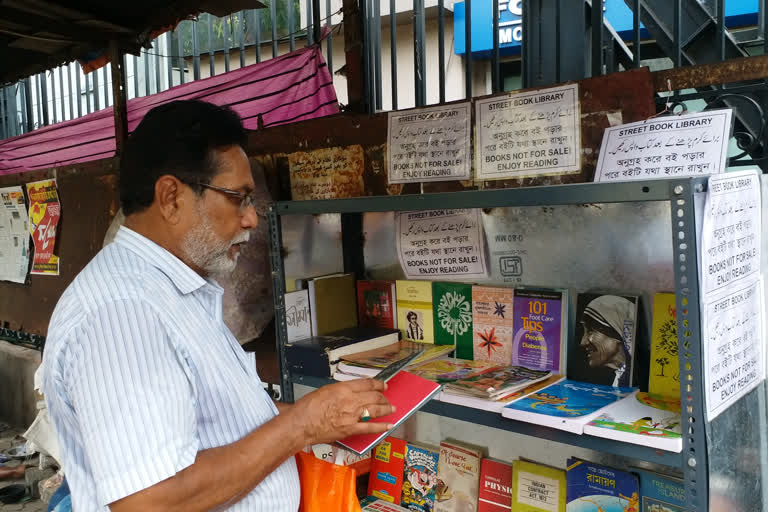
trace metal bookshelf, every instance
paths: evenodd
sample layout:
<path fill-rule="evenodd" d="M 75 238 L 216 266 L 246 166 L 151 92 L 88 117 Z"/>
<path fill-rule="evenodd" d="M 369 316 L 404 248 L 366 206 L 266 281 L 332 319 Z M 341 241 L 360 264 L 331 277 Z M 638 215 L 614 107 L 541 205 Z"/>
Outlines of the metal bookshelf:
<path fill-rule="evenodd" d="M 585 435 L 575 435 L 551 428 L 513 421 L 489 412 L 433 401 L 422 410 L 430 413 L 561 443 L 660 464 L 681 470 L 684 474 L 689 511 L 709 510 L 709 473 L 707 441 L 710 427 L 705 420 L 699 301 L 699 268 L 697 260 L 696 225 L 696 198 L 706 191 L 707 180 L 703 177 L 645 182 L 587 184 L 415 195 L 370 197 L 329 200 L 277 202 L 273 205 L 268 215 L 278 345 L 282 392 L 286 400 L 293 401 L 293 384 L 320 386 L 328 381 L 292 374 L 288 371 L 283 347 L 287 338 L 284 307 L 285 278 L 281 216 L 341 213 L 342 245 L 345 271 L 362 277 L 364 269 L 363 252 L 362 213 L 368 212 L 405 211 L 427 209 L 579 205 L 583 204 L 660 201 L 669 202 L 678 318 L 680 376 L 682 403 L 683 451 L 679 455 L 649 448 Z"/>

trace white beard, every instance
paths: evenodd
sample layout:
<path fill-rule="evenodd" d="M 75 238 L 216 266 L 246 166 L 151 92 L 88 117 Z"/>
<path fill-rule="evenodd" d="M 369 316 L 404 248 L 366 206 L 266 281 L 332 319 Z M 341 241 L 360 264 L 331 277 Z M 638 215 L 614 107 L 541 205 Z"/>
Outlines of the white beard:
<path fill-rule="evenodd" d="M 213 276 L 229 274 L 235 269 L 240 252 L 235 252 L 233 259 L 229 255 L 229 250 L 233 245 L 249 241 L 249 231 L 244 231 L 229 242 L 218 237 L 208 216 L 200 211 L 201 222 L 186 234 L 182 242 L 181 249 L 184 256 L 187 260 L 207 274 Z"/>

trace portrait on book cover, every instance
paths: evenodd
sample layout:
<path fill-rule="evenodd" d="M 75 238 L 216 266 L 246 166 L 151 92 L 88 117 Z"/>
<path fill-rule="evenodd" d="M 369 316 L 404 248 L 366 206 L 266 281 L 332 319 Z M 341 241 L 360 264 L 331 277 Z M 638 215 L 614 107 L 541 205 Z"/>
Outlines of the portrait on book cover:
<path fill-rule="evenodd" d="M 628 387 L 632 385 L 632 371 L 637 315 L 637 298 L 613 295 L 579 294 L 577 302 L 577 310 L 575 334 L 570 352 L 568 371 L 569 378 L 580 381 L 617 387 Z"/>
<path fill-rule="evenodd" d="M 411 310 L 407 312 L 406 317 L 407 322 L 406 335 L 407 339 L 424 341 L 423 316 L 421 312 Z"/>

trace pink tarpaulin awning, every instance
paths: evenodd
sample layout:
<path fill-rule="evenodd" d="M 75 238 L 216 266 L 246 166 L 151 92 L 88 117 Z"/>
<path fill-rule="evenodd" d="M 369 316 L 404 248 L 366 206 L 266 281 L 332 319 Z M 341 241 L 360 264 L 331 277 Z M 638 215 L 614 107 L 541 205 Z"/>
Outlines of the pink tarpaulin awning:
<path fill-rule="evenodd" d="M 127 105 L 129 131 L 133 130 L 149 110 L 158 105 L 181 99 L 197 99 L 231 107 L 241 116 L 245 127 L 254 130 L 258 129 L 258 116 L 262 118 L 263 126 L 267 127 L 330 115 L 338 112 L 338 105 L 330 73 L 319 48 L 313 46 L 270 60 L 206 79 L 187 83 L 157 94 L 130 100 Z M 83 117 L 45 127 L 21 136 L 0 141 L 0 175 L 16 173 L 112 157 L 115 153 L 113 108 L 109 107 Z"/>

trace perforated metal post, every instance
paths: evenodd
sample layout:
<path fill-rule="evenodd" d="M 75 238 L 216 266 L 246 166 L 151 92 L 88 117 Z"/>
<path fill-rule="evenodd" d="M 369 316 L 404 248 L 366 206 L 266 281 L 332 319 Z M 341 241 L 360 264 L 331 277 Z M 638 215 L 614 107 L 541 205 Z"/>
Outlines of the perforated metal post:
<path fill-rule="evenodd" d="M 294 400 L 293 385 L 291 381 L 285 354 L 285 344 L 288 338 L 287 333 L 285 309 L 285 276 L 282 253 L 282 231 L 279 217 L 275 208 L 271 207 L 268 213 L 268 221 L 271 265 L 272 273 L 274 308 L 275 315 L 276 347 L 278 354 L 278 361 L 280 376 L 281 395 L 282 400 L 291 404 Z"/>
<path fill-rule="evenodd" d="M 708 511 L 708 471 L 705 411 L 705 399 L 699 285 L 694 194 L 703 191 L 703 184 L 690 181 L 671 183 L 673 197 L 671 204 L 671 210 L 677 311 L 678 349 L 680 369 L 681 401 L 681 423 L 683 439 L 683 461 L 687 506 L 688 511 Z M 699 191 L 692 188 L 699 187 Z"/>

